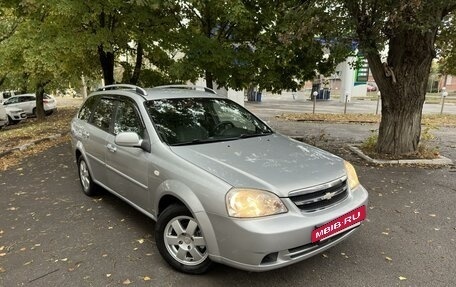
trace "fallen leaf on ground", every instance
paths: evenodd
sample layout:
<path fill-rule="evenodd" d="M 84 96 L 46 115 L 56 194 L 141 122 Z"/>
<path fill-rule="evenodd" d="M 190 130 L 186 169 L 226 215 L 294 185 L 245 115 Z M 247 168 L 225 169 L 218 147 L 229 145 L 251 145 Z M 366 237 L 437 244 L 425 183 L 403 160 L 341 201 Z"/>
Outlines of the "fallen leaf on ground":
<path fill-rule="evenodd" d="M 403 281 L 406 280 L 407 280 L 407 278 L 402 276 L 399 276 L 399 280 Z"/>
<path fill-rule="evenodd" d="M 128 279 L 125 280 L 125 282 L 124 280 L 122 284 L 127 285 L 131 284 L 132 282 Z"/>

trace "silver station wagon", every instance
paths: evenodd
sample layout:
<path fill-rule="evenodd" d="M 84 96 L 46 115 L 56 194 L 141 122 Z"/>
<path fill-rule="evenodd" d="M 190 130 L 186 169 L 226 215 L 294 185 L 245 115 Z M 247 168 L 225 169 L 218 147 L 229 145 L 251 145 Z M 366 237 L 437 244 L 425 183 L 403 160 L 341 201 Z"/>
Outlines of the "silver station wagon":
<path fill-rule="evenodd" d="M 87 98 L 71 124 L 72 146 L 77 163 L 82 191 L 91 196 L 101 187 L 116 195 L 155 221 L 155 241 L 160 254 L 174 269 L 193 274 L 203 273 L 215 262 L 250 271 L 266 271 L 289 265 L 313 256 L 337 244 L 355 232 L 365 218 L 368 194 L 360 184 L 353 166 L 339 157 L 317 148 L 276 133 L 262 121 L 241 106 L 209 89 L 190 86 L 164 86 L 146 90 L 131 85 L 112 85 L 99 89 Z"/>

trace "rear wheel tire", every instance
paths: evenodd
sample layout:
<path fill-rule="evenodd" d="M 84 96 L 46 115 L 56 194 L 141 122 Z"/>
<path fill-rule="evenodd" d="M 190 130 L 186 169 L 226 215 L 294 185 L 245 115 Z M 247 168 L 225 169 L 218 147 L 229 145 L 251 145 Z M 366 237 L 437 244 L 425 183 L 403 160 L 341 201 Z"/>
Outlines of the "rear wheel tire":
<path fill-rule="evenodd" d="M 78 159 L 78 166 L 79 178 L 83 192 L 88 196 L 92 196 L 96 194 L 97 192 L 97 187 L 95 183 L 93 181 L 87 164 L 85 160 L 81 154 Z"/>
<path fill-rule="evenodd" d="M 207 272 L 212 265 L 212 261 L 209 258 L 205 239 L 199 224 L 188 209 L 184 205 L 174 204 L 167 207 L 160 215 L 157 221 L 155 233 L 155 238 L 158 250 L 167 263 L 175 269 L 181 272 L 191 274 L 201 274 Z"/>

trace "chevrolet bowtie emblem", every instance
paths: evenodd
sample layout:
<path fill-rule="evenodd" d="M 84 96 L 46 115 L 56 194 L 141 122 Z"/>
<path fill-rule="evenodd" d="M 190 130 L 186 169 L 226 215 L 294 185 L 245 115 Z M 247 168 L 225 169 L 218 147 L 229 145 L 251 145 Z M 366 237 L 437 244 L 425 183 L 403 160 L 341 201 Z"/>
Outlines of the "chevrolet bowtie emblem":
<path fill-rule="evenodd" d="M 329 200 L 337 193 L 335 192 L 327 192 L 323 197 L 323 199 L 328 200 Z"/>

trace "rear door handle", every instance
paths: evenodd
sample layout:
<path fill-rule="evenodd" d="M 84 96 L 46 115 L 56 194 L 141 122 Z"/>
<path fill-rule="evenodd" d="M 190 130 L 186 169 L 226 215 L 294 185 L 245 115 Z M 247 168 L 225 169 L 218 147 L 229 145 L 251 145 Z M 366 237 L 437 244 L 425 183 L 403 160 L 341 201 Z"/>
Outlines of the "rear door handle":
<path fill-rule="evenodd" d="M 116 153 L 117 148 L 114 146 L 110 144 L 106 144 L 108 145 L 106 146 L 109 151 L 114 153 L 115 151 Z"/>

